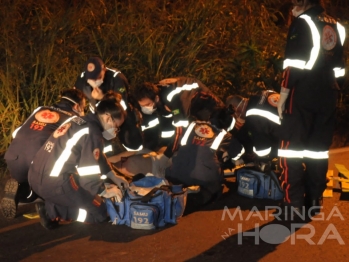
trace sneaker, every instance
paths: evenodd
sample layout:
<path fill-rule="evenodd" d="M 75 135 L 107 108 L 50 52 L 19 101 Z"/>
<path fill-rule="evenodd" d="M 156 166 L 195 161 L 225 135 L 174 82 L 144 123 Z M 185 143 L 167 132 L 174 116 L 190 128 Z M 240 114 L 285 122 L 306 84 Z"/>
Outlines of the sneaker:
<path fill-rule="evenodd" d="M 5 193 L 3 198 L 1 201 L 0 206 L 3 214 L 6 219 L 14 219 L 16 215 L 17 211 L 17 204 L 16 197 L 18 189 L 18 182 L 14 179 L 11 178 L 6 182 L 4 190 Z"/>
<path fill-rule="evenodd" d="M 57 221 L 52 221 L 49 217 L 46 210 L 44 202 L 40 202 L 35 204 L 36 212 L 39 214 L 40 218 L 40 222 L 43 227 L 48 230 L 51 230 L 56 228 L 59 226 L 59 222 Z"/>

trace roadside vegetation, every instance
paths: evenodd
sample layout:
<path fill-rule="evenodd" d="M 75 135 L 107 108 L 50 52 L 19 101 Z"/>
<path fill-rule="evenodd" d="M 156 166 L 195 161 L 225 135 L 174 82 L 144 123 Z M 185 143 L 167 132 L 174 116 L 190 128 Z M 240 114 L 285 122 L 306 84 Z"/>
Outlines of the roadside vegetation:
<path fill-rule="evenodd" d="M 0 119 L 0 138 L 1 176 L 5 171 L 3 155 L 11 141 L 11 134 L 28 116 L 38 105 L 49 105 L 53 103 L 62 89 L 73 87 L 75 81 L 88 57 L 100 55 L 108 67 L 118 68 L 126 75 L 132 86 L 145 81 L 156 82 L 163 78 L 177 76 L 192 76 L 200 79 L 224 100 L 227 95 L 232 94 L 248 95 L 264 89 L 273 89 L 279 92 L 283 52 L 288 26 L 290 22 L 289 5 L 281 0 L 250 1 L 232 0 L 201 0 L 197 1 L 179 0 L 117 0 L 113 1 L 101 0 L 97 1 L 89 0 L 82 1 L 74 0 L 46 1 L 24 0 L 3 0 L 0 10 Z M 349 86 L 347 80 L 342 89 L 338 109 L 338 128 L 333 147 L 349 145 L 349 118 L 348 114 Z M 341 0 L 326 1 L 327 9 L 332 16 L 339 18 L 349 33 L 349 7 Z M 348 39 L 346 45 L 346 55 L 349 56 Z"/>

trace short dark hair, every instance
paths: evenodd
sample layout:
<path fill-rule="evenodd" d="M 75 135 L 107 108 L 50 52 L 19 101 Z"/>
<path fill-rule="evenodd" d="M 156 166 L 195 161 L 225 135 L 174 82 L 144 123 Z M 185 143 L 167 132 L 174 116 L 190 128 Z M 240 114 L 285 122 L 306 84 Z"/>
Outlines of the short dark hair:
<path fill-rule="evenodd" d="M 97 107 L 96 108 L 96 114 L 100 115 L 104 114 L 109 113 L 113 119 L 121 119 L 122 117 L 126 118 L 127 114 L 126 112 L 120 104 L 114 101 L 106 99 L 107 100 L 101 100 Z"/>
<path fill-rule="evenodd" d="M 159 93 L 159 89 L 158 88 L 155 84 L 149 82 L 145 82 L 139 86 L 137 86 L 135 91 L 134 95 L 137 101 L 140 101 L 145 98 L 149 98 L 150 100 L 154 101 L 156 97 Z"/>
<path fill-rule="evenodd" d="M 121 102 L 122 98 L 121 94 L 118 93 L 114 91 L 110 90 L 105 94 L 104 95 L 102 99 L 103 100 L 110 100 L 114 102 L 119 103 Z"/>
<path fill-rule="evenodd" d="M 81 103 L 86 97 L 84 93 L 80 90 L 76 89 L 66 89 L 60 92 L 60 101 L 64 100 L 66 102 L 70 105 L 72 106 L 76 105 L 74 103 L 75 101 L 77 104 L 81 105 Z M 74 102 L 72 102 L 73 100 Z"/>

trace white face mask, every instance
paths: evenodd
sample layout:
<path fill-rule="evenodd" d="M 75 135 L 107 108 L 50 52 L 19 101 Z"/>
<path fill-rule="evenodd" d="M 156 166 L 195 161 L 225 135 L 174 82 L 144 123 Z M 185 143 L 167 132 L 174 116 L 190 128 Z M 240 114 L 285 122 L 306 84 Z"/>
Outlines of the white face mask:
<path fill-rule="evenodd" d="M 115 128 L 110 128 L 102 132 L 103 137 L 107 140 L 110 140 L 116 137 L 116 131 L 119 129 Z"/>
<path fill-rule="evenodd" d="M 150 115 L 156 111 L 156 108 L 153 108 L 153 106 L 149 106 L 147 107 L 141 107 L 142 112 L 145 114 Z"/>
<path fill-rule="evenodd" d="M 103 80 L 101 79 L 99 79 L 95 81 L 96 86 L 99 87 L 103 84 Z"/>

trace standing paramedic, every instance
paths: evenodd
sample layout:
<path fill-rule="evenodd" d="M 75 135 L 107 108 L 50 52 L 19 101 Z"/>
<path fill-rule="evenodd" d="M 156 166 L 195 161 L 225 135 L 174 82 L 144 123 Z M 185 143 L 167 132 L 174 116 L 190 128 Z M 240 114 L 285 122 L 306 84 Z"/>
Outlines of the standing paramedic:
<path fill-rule="evenodd" d="M 300 209 L 307 208 L 311 216 L 320 213 L 323 192 L 326 187 L 326 176 L 328 165 L 328 151 L 331 144 L 335 126 L 335 113 L 338 90 L 337 79 L 344 76 L 343 45 L 346 34 L 344 27 L 333 18 L 327 15 L 321 5 L 319 0 L 311 0 L 297 1 L 292 1 L 294 7 L 292 12 L 295 17 L 289 29 L 285 51 L 284 74 L 278 105 L 278 111 L 281 121 L 281 128 L 280 133 L 281 139 L 278 153 L 282 170 L 282 184 L 285 195 L 284 200 L 285 210 Z"/>

